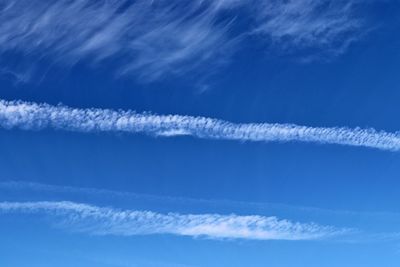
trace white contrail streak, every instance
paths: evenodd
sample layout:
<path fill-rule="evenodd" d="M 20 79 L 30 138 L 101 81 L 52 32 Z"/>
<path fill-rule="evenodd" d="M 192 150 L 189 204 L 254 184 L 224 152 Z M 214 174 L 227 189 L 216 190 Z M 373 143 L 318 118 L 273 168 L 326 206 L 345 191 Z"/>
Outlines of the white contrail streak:
<path fill-rule="evenodd" d="M 43 214 L 57 218 L 55 223 L 71 230 L 99 235 L 119 235 L 124 236 L 158 234 L 170 234 L 196 237 L 201 236 L 211 238 L 234 239 L 271 240 L 316 240 L 329 238 L 349 232 L 349 229 L 338 229 L 328 226 L 323 226 L 312 223 L 297 223 L 286 220 L 280 220 L 275 217 L 268 217 L 256 215 L 249 216 L 210 214 L 186 214 L 172 213 L 164 214 L 148 211 L 126 210 L 118 210 L 71 202 L 0 202 L 0 216 L 8 213 Z"/>
<path fill-rule="evenodd" d="M 115 132 L 142 133 L 152 135 L 173 137 L 171 136 L 187 135 L 199 138 L 210 139 L 236 140 L 240 141 L 281 142 L 297 141 L 302 142 L 309 142 L 321 144 L 335 144 L 366 147 L 394 151 L 400 150 L 400 132 L 391 133 L 369 129 L 338 127 L 311 127 L 292 124 L 262 123 L 235 123 L 211 118 L 175 115 L 156 115 L 144 113 L 140 114 L 133 111 L 128 111 L 104 109 L 77 109 L 60 105 L 56 106 L 18 101 L 10 101 L 0 100 L 0 127 L 7 129 L 39 130 L 48 128 L 71 131 L 84 132 Z"/>

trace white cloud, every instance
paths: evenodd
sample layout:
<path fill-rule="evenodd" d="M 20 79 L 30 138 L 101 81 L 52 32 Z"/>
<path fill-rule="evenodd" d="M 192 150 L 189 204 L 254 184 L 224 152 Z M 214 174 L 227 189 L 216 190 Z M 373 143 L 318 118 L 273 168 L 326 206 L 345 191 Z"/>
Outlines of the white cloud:
<path fill-rule="evenodd" d="M 40 57 L 46 57 L 69 64 L 73 64 L 82 59 L 96 62 L 119 57 L 120 65 L 119 73 L 129 73 L 133 71 L 149 78 L 154 78 L 165 73 L 181 72 L 207 60 L 212 56 L 227 50 L 230 41 L 225 37 L 226 27 L 225 22 L 217 23 L 216 17 L 220 7 L 206 1 L 172 2 L 163 0 L 151 1 L 141 0 L 133 2 L 118 0 L 78 0 L 42 1 L 34 2 L 27 0 L 9 0 L 0 5 L 0 51 L 4 52 L 15 51 L 31 56 L 36 54 Z"/>
<path fill-rule="evenodd" d="M 117 111 L 106 109 L 76 109 L 63 106 L 55 106 L 18 101 L 8 101 L 0 100 L 0 127 L 7 129 L 17 128 L 25 130 L 38 130 L 48 128 L 71 131 L 86 132 L 116 132 L 141 133 L 152 135 L 170 137 L 183 135 L 189 135 L 197 138 L 227 140 L 270 142 L 286 142 L 293 141 L 326 144 L 335 144 L 367 147 L 393 151 L 400 151 L 400 133 L 390 133 L 368 129 L 335 127 L 331 128 L 302 126 L 291 124 L 252 123 L 238 124 L 211 118 L 174 115 L 164 115 L 140 114 L 130 111 Z"/>
<path fill-rule="evenodd" d="M 341 53 L 346 49 L 350 42 L 356 40 L 358 35 L 357 32 L 362 25 L 360 19 L 354 15 L 354 8 L 356 1 L 352 0 L 348 1 L 336 0 L 290 0 L 286 1 L 272 0 L 270 1 L 262 1 L 262 11 L 258 13 L 258 18 L 259 24 L 254 31 L 254 33 L 269 37 L 273 42 L 287 50 L 293 50 L 312 47 L 321 47 L 330 52 Z"/>
<path fill-rule="evenodd" d="M 4 0 L 0 3 L 0 53 L 17 52 L 36 60 L 44 58 L 62 64 L 73 65 L 82 59 L 95 64 L 107 60 L 116 60 L 117 74 L 134 74 L 143 78 L 153 79 L 166 75 L 185 73 L 207 63 L 207 72 L 214 66 L 228 59 L 236 42 L 248 33 L 257 33 L 279 43 L 283 47 L 323 46 L 326 50 L 344 50 L 348 43 L 357 36 L 356 31 L 360 28 L 359 19 L 355 18 L 351 1 L 315 0 L 207 0 L 177 1 L 158 0 L 154 1 L 140 0 L 131 2 L 122 0 L 66 0 L 52 1 Z M 247 27 L 236 27 L 235 22 L 244 17 L 251 22 Z"/>
<path fill-rule="evenodd" d="M 255 215 L 249 216 L 210 214 L 202 214 L 198 215 L 173 213 L 163 214 L 148 211 L 126 210 L 120 210 L 70 202 L 0 202 L 0 212 L 5 213 L 18 212 L 16 213 L 44 214 L 56 217 L 56 223 L 75 231 L 99 235 L 118 235 L 125 236 L 155 234 L 169 234 L 185 236 L 230 239 L 279 240 L 311 240 L 328 238 L 349 232 L 345 229 L 338 229 L 328 226 L 322 226 L 312 223 L 296 223 L 286 220 L 280 220 L 275 217 L 268 217 Z"/>

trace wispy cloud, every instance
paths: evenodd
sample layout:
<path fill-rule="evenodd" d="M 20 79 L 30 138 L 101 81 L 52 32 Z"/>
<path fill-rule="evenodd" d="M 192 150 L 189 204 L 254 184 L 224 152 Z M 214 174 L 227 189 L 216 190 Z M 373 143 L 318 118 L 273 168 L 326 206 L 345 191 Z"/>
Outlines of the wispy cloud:
<path fill-rule="evenodd" d="M 336 241 L 351 243 L 391 242 L 399 240 L 399 231 L 390 227 L 398 224 L 400 217 L 399 213 L 388 211 L 366 211 L 331 209 L 263 202 L 247 202 L 218 199 L 198 199 L 172 196 L 163 196 L 140 194 L 102 189 L 52 185 L 20 181 L 0 182 L 0 191 L 8 196 L 11 191 L 17 191 L 24 194 L 25 198 L 32 193 L 40 193 L 40 200 L 52 198 L 52 202 L 10 202 L 14 204 L 5 209 L 0 208 L 0 214 L 10 212 L 17 212 L 46 215 L 51 217 L 55 216 L 57 220 L 51 220 L 57 226 L 62 226 L 74 231 L 81 231 L 96 234 L 106 234 L 96 232 L 99 227 L 98 223 L 105 224 L 106 220 L 95 220 L 91 218 L 86 220 L 80 219 L 71 224 L 69 217 L 74 215 L 76 211 L 63 211 L 55 208 L 47 210 L 41 204 L 34 208 L 28 206 L 37 203 L 73 203 L 72 207 L 79 202 L 79 197 L 97 199 L 104 203 L 108 201 L 123 200 L 121 203 L 132 205 L 151 203 L 149 207 L 159 207 L 162 202 L 162 210 L 168 210 L 169 206 L 179 210 L 184 206 L 186 211 L 200 208 L 204 210 L 215 210 L 215 208 L 227 210 L 240 210 L 249 214 L 274 214 L 274 217 L 254 216 L 249 217 L 268 218 L 274 218 L 279 222 L 288 220 L 279 220 L 278 217 L 302 218 L 303 221 L 318 221 L 339 223 L 342 227 L 329 227 L 332 231 L 332 235 L 324 237 Z M 200 216 L 221 216 L 225 218 L 248 217 L 235 215 L 217 215 L 209 212 Z M 55 198 L 61 200 L 67 199 L 75 202 L 55 202 Z M 384 232 L 380 230 L 387 226 L 393 230 Z M 199 236 L 205 236 L 213 238 L 217 236 L 199 234 Z M 15 206 L 14 203 L 30 205 L 26 206 Z M 218 238 L 227 238 L 232 239 L 237 237 L 219 237 Z M 104 211 L 109 209 L 94 207 Z M 128 212 L 119 210 L 111 209 L 117 212 Z M 142 212 L 148 208 L 146 208 L 141 208 Z M 378 226 L 371 229 L 371 225 Z M 343 224 L 348 225 L 343 229 Z M 161 215 L 164 213 L 153 213 Z M 292 220 L 288 222 L 295 224 Z M 300 225 L 311 225 L 306 223 Z M 171 215 L 170 212 L 164 215 Z M 9 202 L 0 202 L 4 204 Z"/>
<path fill-rule="evenodd" d="M 207 139 L 269 142 L 286 142 L 293 141 L 323 144 L 334 144 L 366 147 L 394 151 L 400 150 L 400 133 L 390 133 L 373 129 L 347 128 L 336 127 L 330 128 L 301 126 L 292 124 L 248 123 L 239 124 L 211 118 L 174 115 L 154 115 L 145 113 L 139 114 L 132 111 L 118 111 L 106 109 L 76 109 L 60 105 L 56 106 L 18 101 L 8 101 L 0 100 L 0 127 L 7 129 L 16 128 L 26 130 L 39 130 L 47 128 L 62 130 L 84 132 L 115 132 L 142 133 L 150 135 L 170 137 L 184 135 Z"/>
<path fill-rule="evenodd" d="M 230 215 L 210 214 L 184 214 L 174 213 L 162 214 L 149 211 L 125 210 L 118 210 L 71 202 L 0 202 L 0 212 L 4 214 L 12 212 L 34 214 L 45 214 L 58 218 L 57 224 L 75 231 L 99 235 L 119 235 L 124 236 L 158 234 L 171 234 L 185 236 L 227 239 L 279 240 L 310 240 L 323 239 L 346 233 L 349 229 L 338 229 L 328 226 L 323 226 L 312 223 L 299 223 L 286 220 L 280 220 L 275 217 Z"/>
<path fill-rule="evenodd" d="M 258 18 L 259 24 L 253 32 L 267 37 L 274 43 L 285 50 L 295 50 L 313 47 L 323 48 L 325 52 L 337 54 L 344 52 L 349 44 L 360 36 L 356 33 L 362 25 L 361 20 L 353 15 L 355 6 L 358 2 L 353 0 L 348 1 L 336 0 L 291 0 L 285 1 L 273 0 L 271 1 L 262 1 L 261 10 L 258 14 Z"/>
<path fill-rule="evenodd" d="M 87 0 L 32 1 L 26 0 L 5 0 L 0 2 L 0 53 L 16 52 L 39 60 L 44 58 L 54 62 L 72 65 L 82 60 L 95 64 L 107 60 L 114 60 L 117 68 L 117 74 L 133 74 L 149 79 L 153 79 L 166 75 L 184 73 L 208 62 L 207 72 L 211 71 L 209 66 L 224 62 L 229 56 L 238 40 L 243 38 L 249 33 L 256 33 L 262 37 L 267 37 L 274 42 L 278 42 L 285 47 L 318 46 L 327 50 L 340 47 L 354 39 L 360 27 L 359 18 L 356 18 L 352 9 L 352 1 L 310 0 L 269 1 L 265 0 L 213 0 L 171 1 L 162 0 L 148 1 L 103 0 L 97 1 Z M 246 18 L 250 23 L 237 27 L 238 18 Z"/>
<path fill-rule="evenodd" d="M 132 203 L 140 200 L 149 201 L 158 205 L 163 202 L 163 206 L 170 204 L 183 206 L 186 205 L 192 208 L 199 205 L 206 208 L 213 207 L 236 209 L 241 209 L 263 211 L 275 213 L 281 211 L 292 213 L 301 213 L 302 215 L 317 214 L 323 216 L 327 216 L 330 218 L 337 218 L 342 217 L 360 220 L 361 217 L 369 222 L 373 220 L 385 218 L 389 220 L 400 220 L 400 213 L 388 211 L 365 211 L 353 210 L 333 209 L 319 208 L 311 206 L 303 206 L 269 202 L 259 202 L 243 201 L 224 199 L 209 199 L 182 197 L 177 196 L 155 195 L 123 191 L 85 187 L 76 187 L 64 185 L 56 185 L 16 180 L 0 181 L 0 188 L 1 192 L 13 192 L 36 193 L 40 193 L 41 199 L 44 193 L 51 193 L 52 197 L 57 195 L 61 199 L 73 199 L 77 196 L 89 196 L 93 199 L 99 197 L 103 200 L 114 200 L 119 199 L 124 201 L 124 203 Z"/>
<path fill-rule="evenodd" d="M 205 61 L 219 53 L 226 52 L 231 41 L 225 37 L 228 22 L 218 21 L 216 17 L 223 7 L 216 2 L 206 1 L 171 2 L 162 0 L 154 1 L 141 0 L 137 1 L 111 0 L 105 1 L 80 0 L 42 1 L 34 2 L 27 0 L 9 0 L 0 2 L 0 52 L 16 51 L 31 56 L 45 57 L 67 64 L 74 64 L 80 60 L 85 59 L 94 63 L 110 59 L 117 59 L 120 67 L 118 73 L 129 73 L 133 71 L 149 78 L 155 78 L 165 73 L 181 72 Z"/>

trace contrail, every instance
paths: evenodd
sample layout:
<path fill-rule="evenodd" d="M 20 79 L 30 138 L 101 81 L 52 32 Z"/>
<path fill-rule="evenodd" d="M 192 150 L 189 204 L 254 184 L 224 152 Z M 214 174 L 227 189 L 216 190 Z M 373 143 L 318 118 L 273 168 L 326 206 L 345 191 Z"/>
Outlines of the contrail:
<path fill-rule="evenodd" d="M 184 236 L 230 239 L 269 240 L 317 240 L 330 238 L 347 233 L 351 229 L 339 229 L 329 226 L 323 226 L 313 223 L 301 223 L 278 219 L 274 217 L 267 217 L 258 215 L 242 216 L 233 214 L 229 215 L 213 214 L 189 214 L 169 213 L 165 214 L 149 211 L 127 210 L 119 210 L 72 202 L 48 202 L 0 202 L 0 217 L 10 213 L 35 214 L 43 214 L 55 219 L 54 223 L 72 231 L 83 232 L 98 235 L 112 235 L 125 236 L 159 234 L 170 234 Z"/>
<path fill-rule="evenodd" d="M 390 133 L 369 128 L 370 129 L 339 127 L 311 127 L 292 124 L 262 123 L 234 123 L 212 118 L 176 115 L 157 115 L 130 111 L 103 109 L 78 109 L 60 105 L 56 106 L 20 101 L 10 101 L 0 100 L 0 127 L 7 129 L 16 128 L 26 130 L 54 129 L 81 132 L 115 132 L 142 133 L 150 135 L 170 137 L 184 135 L 192 136 L 197 138 L 221 140 L 253 141 L 264 142 L 288 142 L 292 141 L 325 144 L 334 144 L 374 148 L 382 150 L 396 151 L 400 150 L 400 132 Z"/>

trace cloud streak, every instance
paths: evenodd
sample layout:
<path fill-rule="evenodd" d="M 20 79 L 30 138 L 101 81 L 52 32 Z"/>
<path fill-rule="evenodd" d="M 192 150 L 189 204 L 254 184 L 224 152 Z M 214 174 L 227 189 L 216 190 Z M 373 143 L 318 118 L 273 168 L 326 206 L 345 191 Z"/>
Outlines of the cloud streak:
<path fill-rule="evenodd" d="M 350 210 L 321 208 L 310 206 L 302 206 L 271 202 L 259 202 L 243 201 L 224 199 L 208 199 L 173 196 L 162 196 L 147 194 L 137 193 L 126 191 L 116 191 L 112 190 L 86 187 L 77 187 L 62 185 L 56 185 L 39 183 L 24 181 L 11 180 L 0 182 L 0 196 L 3 191 L 8 192 L 39 193 L 42 200 L 45 193 L 52 193 L 52 198 L 56 195 L 58 200 L 79 196 L 91 196 L 91 200 L 99 197 L 103 200 L 124 200 L 124 203 L 131 203 L 141 201 L 148 201 L 159 206 L 161 202 L 165 208 L 170 204 L 184 206 L 186 205 L 191 208 L 194 206 L 201 205 L 201 207 L 214 207 L 234 209 L 243 208 L 271 213 L 286 212 L 308 214 L 316 214 L 324 216 L 328 216 L 336 219 L 343 217 L 360 220 L 360 218 L 364 218 L 369 222 L 373 220 L 385 218 L 389 220 L 400 220 L 400 213 L 389 211 L 368 211 Z"/>
<path fill-rule="evenodd" d="M 0 52 L 19 52 L 26 56 L 51 59 L 64 64 L 73 65 L 81 60 L 85 60 L 95 63 L 112 59 L 117 59 L 119 67 L 118 74 L 131 73 L 138 73 L 144 77 L 152 79 L 167 73 L 181 72 L 205 61 L 223 51 L 227 52 L 230 42 L 225 36 L 227 23 L 223 21 L 217 22 L 216 17 L 223 7 L 216 1 L 206 1 L 172 2 L 163 0 L 153 1 L 146 1 L 102 0 L 98 1 L 88 0 L 33 1 L 25 0 L 6 0 L 0 2 Z"/>
<path fill-rule="evenodd" d="M 174 213 L 162 214 L 149 211 L 121 210 L 71 202 L 0 202 L 0 214 L 16 213 L 31 214 L 44 214 L 58 219 L 57 224 L 75 231 L 98 235 L 114 235 L 125 236 L 159 234 L 170 234 L 183 236 L 202 237 L 221 239 L 279 240 L 313 240 L 324 239 L 347 233 L 349 229 L 339 229 L 329 226 L 323 226 L 312 223 L 297 223 L 286 220 L 280 220 L 275 217 L 268 217 L 255 215 L 249 216 L 210 214 L 184 214 Z"/>
<path fill-rule="evenodd" d="M 353 13 L 357 2 L 353 0 L 349 1 L 311 0 L 298 0 L 280 1 L 273 0 L 271 1 L 263 1 L 257 17 L 259 23 L 253 32 L 268 38 L 285 50 L 302 49 L 312 47 L 319 47 L 335 54 L 339 54 L 345 51 L 347 47 L 357 36 L 356 31 L 363 26 L 360 19 L 355 17 Z"/>
<path fill-rule="evenodd" d="M 312 47 L 322 47 L 328 50 L 343 50 L 344 45 L 357 38 L 357 32 L 361 27 L 360 19 L 353 12 L 354 1 L 312 0 L 291 0 L 287 1 L 271 0 L 208 0 L 176 1 L 158 0 L 154 1 L 140 0 L 135 1 L 117 0 L 70 0 L 48 1 L 12 0 L 1 0 L 0 5 L 0 53 L 19 53 L 28 58 L 31 66 L 33 59 L 39 61 L 44 59 L 72 66 L 81 61 L 93 63 L 114 61 L 117 74 L 134 74 L 147 79 L 155 79 L 165 75 L 172 75 L 185 73 L 207 63 L 207 73 L 210 67 L 225 62 L 234 49 L 238 41 L 255 34 L 261 38 L 274 42 L 285 48 Z M 239 25 L 242 20 L 248 21 Z"/>
<path fill-rule="evenodd" d="M 383 150 L 396 151 L 400 150 L 400 132 L 391 133 L 369 129 L 337 127 L 311 127 L 292 124 L 262 123 L 235 123 L 211 118 L 175 115 L 156 115 L 144 113 L 140 114 L 133 111 L 128 111 L 104 109 L 78 109 L 60 105 L 56 106 L 28 102 L 0 100 L 0 127 L 6 129 L 38 130 L 49 129 L 72 131 L 88 133 L 93 132 L 124 132 L 134 134 L 141 133 L 154 136 L 172 137 L 185 135 L 204 139 L 264 142 L 289 142 L 293 141 L 322 144 L 333 144 L 373 148 Z"/>

